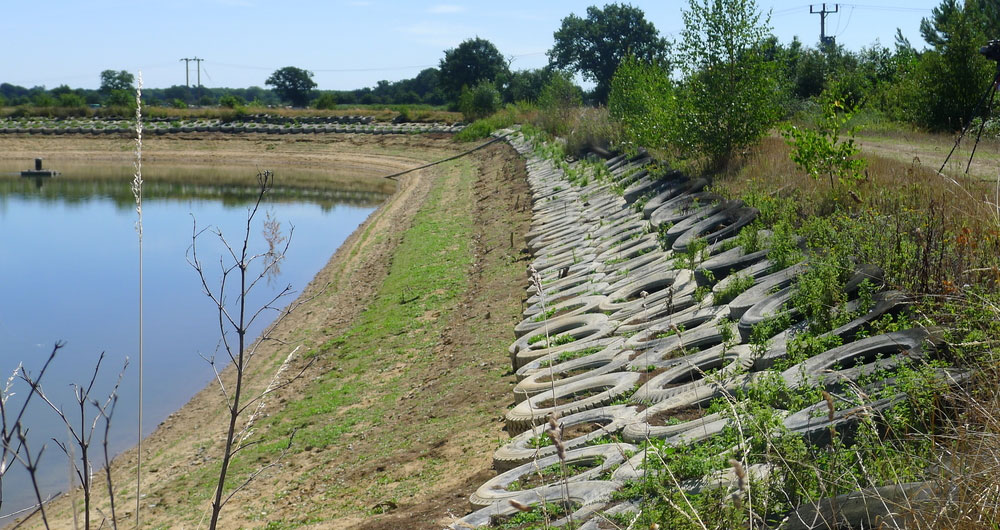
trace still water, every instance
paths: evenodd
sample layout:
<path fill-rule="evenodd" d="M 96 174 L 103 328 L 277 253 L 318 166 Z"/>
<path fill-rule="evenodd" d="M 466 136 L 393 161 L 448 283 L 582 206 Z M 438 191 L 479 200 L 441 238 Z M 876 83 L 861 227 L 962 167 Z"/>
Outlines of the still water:
<path fill-rule="evenodd" d="M 106 397 L 128 358 L 112 423 L 111 448 L 115 454 L 137 443 L 138 253 L 135 210 L 126 181 L 53 180 L 36 184 L 8 177 L 0 182 L 0 381 L 7 380 L 19 364 L 36 375 L 58 341 L 64 344 L 41 384 L 57 406 L 73 410 L 72 384 L 87 385 L 102 351 L 105 356 L 93 395 Z M 144 436 L 214 378 L 205 357 L 226 357 L 219 347 L 218 313 L 186 258 L 194 226 L 218 228 L 234 244 L 241 239 L 252 191 L 252 180 L 244 189 L 211 188 L 189 185 L 158 185 L 144 200 Z M 259 252 L 267 251 L 261 225 L 268 216 L 278 221 L 291 242 L 279 276 L 263 283 L 251 301 L 258 306 L 288 284 L 296 291 L 280 305 L 289 304 L 384 196 L 331 191 L 305 193 L 277 190 L 275 201 L 265 203 L 251 230 L 251 245 Z M 46 495 L 65 490 L 68 479 L 67 458 L 51 439 L 65 441 L 69 433 L 51 410 L 38 401 L 26 413 L 33 454 L 42 449 L 40 480 Z M 2 515 L 32 505 L 35 497 L 20 466 L 15 464 L 3 478 Z M 218 285 L 219 258 L 226 249 L 209 233 L 200 238 L 198 252 L 209 273 L 209 285 Z M 7 408 L 13 410 L 28 392 L 26 384 L 16 381 Z M 275 314 L 271 313 L 250 331 L 254 337 Z M 94 448 L 99 452 L 103 426 L 94 435 Z M 104 458 L 94 459 L 100 469 Z"/>

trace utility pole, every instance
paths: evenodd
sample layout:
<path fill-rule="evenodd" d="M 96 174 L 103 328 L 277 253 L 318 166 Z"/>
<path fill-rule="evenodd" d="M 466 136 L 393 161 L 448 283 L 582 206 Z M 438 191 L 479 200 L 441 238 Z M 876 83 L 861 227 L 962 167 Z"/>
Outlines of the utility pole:
<path fill-rule="evenodd" d="M 821 45 L 835 45 L 835 37 L 832 36 L 828 37 L 825 32 L 825 19 L 828 14 L 839 13 L 839 4 L 835 4 L 833 11 L 828 11 L 824 2 L 820 11 L 814 11 L 813 5 L 810 5 L 810 14 L 820 14 L 821 28 L 820 41 Z"/>
<path fill-rule="evenodd" d="M 200 80 L 200 63 L 205 59 L 195 57 L 191 59 L 197 63 L 197 85 L 199 88 L 202 86 Z"/>
<path fill-rule="evenodd" d="M 190 86 L 189 79 L 189 62 L 197 59 L 186 58 L 182 58 L 178 61 L 183 61 L 185 62 L 186 74 L 186 85 L 189 89 Z"/>

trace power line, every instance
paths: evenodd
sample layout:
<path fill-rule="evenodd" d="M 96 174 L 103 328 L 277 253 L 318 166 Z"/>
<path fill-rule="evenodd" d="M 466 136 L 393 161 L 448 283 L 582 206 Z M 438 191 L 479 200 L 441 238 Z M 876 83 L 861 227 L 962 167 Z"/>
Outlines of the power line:
<path fill-rule="evenodd" d="M 904 12 L 930 12 L 933 10 L 929 8 L 921 8 L 897 6 L 885 6 L 862 4 L 856 4 L 844 3 L 843 6 L 849 7 L 874 10 Z"/>
<path fill-rule="evenodd" d="M 848 28 L 851 22 L 853 15 L 853 14 L 855 7 L 851 6 L 851 11 L 849 12 L 849 16 L 846 24 L 845 25 L 843 30 L 837 33 L 837 37 L 843 34 Z"/>
<path fill-rule="evenodd" d="M 855 8 L 865 10 L 895 12 L 925 13 L 929 13 L 933 10 L 929 8 L 920 8 L 900 6 L 888 6 L 865 4 L 840 3 L 841 6 Z M 782 16 L 798 14 L 811 5 L 805 4 L 788 7 L 772 11 L 771 16 Z"/>
<path fill-rule="evenodd" d="M 771 16 L 782 16 L 795 13 L 808 7 L 811 7 L 807 4 L 803 4 L 796 6 L 787 8 L 775 11 L 772 11 Z"/>

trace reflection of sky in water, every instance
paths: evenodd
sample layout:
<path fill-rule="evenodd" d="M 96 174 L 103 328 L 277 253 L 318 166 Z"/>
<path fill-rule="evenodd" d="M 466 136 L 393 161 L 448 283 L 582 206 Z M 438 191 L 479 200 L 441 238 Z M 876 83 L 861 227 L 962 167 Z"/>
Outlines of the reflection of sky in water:
<path fill-rule="evenodd" d="M 0 376 L 5 380 L 19 363 L 36 373 L 57 340 L 67 343 L 42 382 L 57 403 L 69 407 L 72 403 L 71 383 L 87 383 L 100 352 L 107 352 L 96 394 L 107 394 L 126 358 L 130 358 L 112 428 L 116 453 L 136 442 L 138 254 L 134 209 L 123 208 L 108 197 L 79 198 L 71 203 L 19 194 L 0 196 L 0 328 Z M 216 226 L 232 241 L 240 238 L 248 207 L 215 200 L 183 198 L 144 201 L 144 430 L 147 434 L 212 379 L 212 369 L 202 357 L 215 355 L 219 340 L 217 313 L 185 256 L 192 234 L 192 219 L 197 219 L 198 227 Z M 278 289 L 290 284 L 296 292 L 281 305 L 290 303 L 353 230 L 368 216 L 373 207 L 278 201 L 265 207 L 287 229 L 294 226 L 291 244 L 279 276 L 271 285 L 263 282 L 252 307 L 270 299 Z M 49 437 L 66 438 L 65 427 L 58 427 L 51 412 L 39 406 L 29 410 L 36 451 Z M 43 459 L 49 470 L 43 480 L 52 491 L 63 489 L 67 474 L 65 458 L 49 439 Z M 211 276 L 210 285 L 217 286 L 220 255 L 225 251 L 214 236 L 206 233 L 199 245 L 199 256 Z M 5 476 L 3 514 L 31 502 L 23 476 Z M 261 232 L 266 211 L 261 211 L 251 232 L 258 252 L 267 250 Z M 22 384 L 9 406 L 27 393 Z M 254 338 L 272 315 L 251 331 Z"/>

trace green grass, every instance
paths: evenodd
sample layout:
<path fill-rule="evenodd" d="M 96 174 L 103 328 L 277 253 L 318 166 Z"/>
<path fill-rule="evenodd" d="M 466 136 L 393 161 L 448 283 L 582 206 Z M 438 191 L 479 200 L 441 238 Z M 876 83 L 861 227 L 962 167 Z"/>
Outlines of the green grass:
<path fill-rule="evenodd" d="M 488 138 L 494 131 L 510 127 L 516 123 L 516 114 L 512 110 L 506 109 L 498 112 L 488 117 L 477 120 L 467 126 L 461 131 L 455 135 L 455 139 L 462 142 L 468 142 L 480 140 Z"/>
<path fill-rule="evenodd" d="M 301 396 L 256 422 L 253 444 L 234 458 L 226 488 L 234 488 L 257 468 L 278 458 L 285 449 L 289 438 L 295 433 L 290 452 L 321 451 L 344 445 L 347 436 L 357 444 L 357 433 L 377 424 L 396 407 L 407 386 L 400 374 L 428 363 L 449 314 L 465 291 L 472 257 L 469 246 L 473 227 L 469 208 L 461 201 L 449 200 L 447 193 L 470 194 L 475 168 L 467 161 L 455 161 L 446 168 L 396 249 L 390 270 L 373 301 L 347 331 L 314 347 L 309 354 L 332 368 L 313 380 Z M 205 493 L 217 477 L 218 468 L 217 464 L 201 466 L 190 474 L 178 478 L 178 486 L 188 492 L 189 506 L 203 506 Z M 424 476 L 406 480 L 392 489 L 393 498 L 397 500 L 417 490 L 417 484 L 435 478 Z M 369 453 L 377 454 L 380 447 L 391 443 L 404 449 L 410 442 L 406 439 L 372 441 L 359 458 Z M 452 431 L 451 426 L 429 422 L 419 428 L 427 432 Z M 431 320 L 420 317 L 438 312 L 442 318 Z M 406 365 L 408 370 L 390 371 L 396 365 Z"/>

